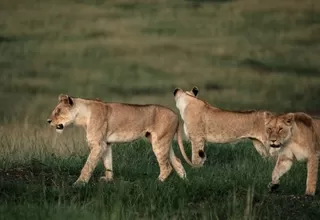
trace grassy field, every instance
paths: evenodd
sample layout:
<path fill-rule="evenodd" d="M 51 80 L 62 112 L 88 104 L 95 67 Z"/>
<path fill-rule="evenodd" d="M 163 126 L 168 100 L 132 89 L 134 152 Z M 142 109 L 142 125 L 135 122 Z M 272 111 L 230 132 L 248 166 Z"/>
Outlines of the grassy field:
<path fill-rule="evenodd" d="M 75 97 L 98 98 L 108 101 L 136 103 L 155 103 L 167 106 L 177 111 L 172 93 L 175 87 L 189 89 L 196 84 L 200 90 L 200 97 L 220 108 L 240 110 L 253 109 L 265 109 L 278 112 L 303 111 L 320 115 L 320 2 L 316 0 L 271 0 L 267 1 L 259 0 L 116 0 L 112 1 L 96 0 L 14 0 L 0 2 L 0 102 L 0 219 L 264 219 L 318 219 L 320 215 L 320 190 L 313 199 L 302 196 L 305 190 L 306 168 L 304 163 L 296 163 L 288 174 L 283 177 L 279 194 L 268 194 L 267 187 L 275 161 L 264 161 L 247 141 L 230 144 L 207 144 L 206 149 L 209 158 L 202 169 L 192 169 L 184 162 L 189 181 L 185 183 L 174 173 L 165 183 L 156 182 L 159 170 L 150 145 L 142 140 L 129 144 L 118 144 L 114 148 L 115 183 L 99 184 L 98 177 L 103 174 L 103 167 L 100 163 L 88 185 L 82 189 L 74 189 L 70 186 L 77 178 L 88 154 L 84 133 L 80 128 L 70 127 L 60 136 L 53 129 L 47 126 L 46 119 L 57 102 L 58 95 L 63 92 Z M 182 158 L 176 145 L 176 154 Z M 185 142 L 189 153 L 190 143 Z"/>

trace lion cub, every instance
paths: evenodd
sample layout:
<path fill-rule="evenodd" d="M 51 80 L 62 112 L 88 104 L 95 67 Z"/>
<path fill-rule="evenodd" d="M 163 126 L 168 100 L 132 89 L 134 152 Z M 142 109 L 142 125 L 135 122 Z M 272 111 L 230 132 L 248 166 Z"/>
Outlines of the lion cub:
<path fill-rule="evenodd" d="M 279 186 L 280 179 L 285 173 L 289 171 L 292 165 L 295 160 L 307 160 L 307 178 L 305 195 L 315 195 L 318 174 L 318 170 L 320 151 L 319 139 L 320 137 L 320 120 L 313 119 L 308 115 L 301 112 L 296 113 L 290 113 L 279 115 L 267 114 L 265 122 L 266 126 L 267 144 L 271 147 L 270 150 L 273 154 L 278 153 L 278 158 L 272 174 L 272 181 L 269 185 L 270 192 L 276 190 Z M 272 147 L 275 150 L 271 150 Z"/>
<path fill-rule="evenodd" d="M 205 161 L 206 157 L 203 149 L 205 142 L 222 143 L 231 142 L 245 138 L 251 139 L 256 150 L 264 157 L 270 156 L 269 155 L 267 147 L 264 145 L 265 141 L 265 135 L 264 133 L 265 129 L 264 118 L 266 113 L 263 111 L 255 111 L 239 112 L 223 110 L 212 106 L 208 103 L 196 97 L 199 91 L 197 87 L 194 87 L 189 93 L 177 87 L 174 91 L 174 94 L 176 105 L 184 122 L 184 131 L 186 135 L 190 140 L 192 145 L 192 163 L 202 165 Z"/>
<path fill-rule="evenodd" d="M 182 139 L 181 129 L 179 129 L 179 119 L 177 114 L 169 108 L 158 105 L 138 105 L 118 103 L 105 103 L 100 100 L 91 100 L 71 97 L 67 95 L 60 95 L 58 103 L 47 121 L 51 125 L 55 127 L 58 132 L 62 132 L 65 127 L 72 123 L 81 126 L 85 129 L 88 143 L 90 149 L 90 153 L 78 179 L 74 184 L 75 186 L 84 184 L 88 182 L 99 160 L 102 159 L 106 170 L 105 175 L 101 180 L 110 181 L 113 179 L 112 161 L 112 154 L 111 143 L 130 142 L 142 137 L 146 137 L 151 143 L 160 168 L 159 180 L 163 181 L 168 177 L 172 170 L 172 166 L 181 178 L 186 178 L 186 173 L 180 161 L 175 155 L 171 143 L 176 133 L 177 135 L 178 144 L 186 161 L 191 165 L 192 164 L 185 154 Z"/>

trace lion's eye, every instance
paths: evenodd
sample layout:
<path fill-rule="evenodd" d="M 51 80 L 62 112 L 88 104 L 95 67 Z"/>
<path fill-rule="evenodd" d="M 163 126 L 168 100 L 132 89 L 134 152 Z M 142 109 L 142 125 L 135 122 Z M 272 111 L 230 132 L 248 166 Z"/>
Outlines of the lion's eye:
<path fill-rule="evenodd" d="M 273 129 L 269 128 L 267 130 L 268 132 L 272 132 L 270 131 Z"/>
<path fill-rule="evenodd" d="M 279 132 L 281 132 L 283 129 L 284 128 L 279 128 Z"/>

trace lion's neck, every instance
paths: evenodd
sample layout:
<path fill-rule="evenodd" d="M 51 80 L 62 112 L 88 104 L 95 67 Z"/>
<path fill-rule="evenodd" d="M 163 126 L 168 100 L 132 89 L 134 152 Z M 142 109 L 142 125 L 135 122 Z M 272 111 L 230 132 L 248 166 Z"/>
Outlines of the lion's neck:
<path fill-rule="evenodd" d="M 247 118 L 247 122 L 243 122 L 246 123 L 249 125 L 251 125 L 251 129 L 248 129 L 248 137 L 257 139 L 263 142 L 264 144 L 265 140 L 265 125 L 263 112 L 253 112 L 255 113 L 250 113 L 248 114 L 252 116 Z"/>
<path fill-rule="evenodd" d="M 232 130 L 229 134 L 233 134 L 234 138 L 238 139 L 239 138 L 250 138 L 257 139 L 261 141 L 264 141 L 264 130 L 265 130 L 264 126 L 263 112 L 251 112 L 245 113 L 231 112 L 226 114 L 228 116 L 220 119 L 217 117 L 218 118 L 214 118 L 217 124 L 218 122 L 223 125 L 226 124 L 231 124 L 234 126 Z"/>
<path fill-rule="evenodd" d="M 179 109 L 181 117 L 182 117 L 183 120 L 184 118 L 184 112 L 186 107 L 189 103 L 188 100 L 183 97 L 179 97 L 176 101 L 176 107 Z"/>
<path fill-rule="evenodd" d="M 76 114 L 74 122 L 77 125 L 86 128 L 88 120 L 90 116 L 91 112 L 90 108 L 86 102 L 88 101 L 83 99 L 78 98 L 74 98 L 74 102 L 76 110 L 75 113 Z"/>

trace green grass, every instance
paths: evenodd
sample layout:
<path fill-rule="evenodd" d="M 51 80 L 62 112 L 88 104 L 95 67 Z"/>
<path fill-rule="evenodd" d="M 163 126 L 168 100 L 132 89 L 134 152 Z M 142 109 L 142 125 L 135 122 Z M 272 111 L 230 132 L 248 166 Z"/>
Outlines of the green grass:
<path fill-rule="evenodd" d="M 275 194 L 268 194 L 267 187 L 273 166 L 273 161 L 266 161 L 261 158 L 249 142 L 223 145 L 210 145 L 206 146 L 208 157 L 206 164 L 203 168 L 197 169 L 191 168 L 184 163 L 188 177 L 188 181 L 183 181 L 174 172 L 163 184 L 156 181 L 159 171 L 156 159 L 149 144 L 143 141 L 137 141 L 130 144 L 120 144 L 115 146 L 113 154 L 115 181 L 107 184 L 98 182 L 99 177 L 103 175 L 104 169 L 102 164 L 98 165 L 88 185 L 81 189 L 72 188 L 72 183 L 76 180 L 87 157 L 87 149 L 77 129 L 67 129 L 63 136 L 54 134 L 50 130 L 25 129 L 19 138 L 13 138 L 11 134 L 6 131 L 1 135 L 4 150 L 1 156 L 2 166 L 0 184 L 0 210 L 4 219 L 14 219 L 18 218 L 31 219 L 136 219 L 267 219 L 309 219 L 320 215 L 318 194 L 313 198 L 302 197 L 305 187 L 306 169 L 304 163 L 297 163 L 289 173 L 283 177 L 280 191 Z M 23 152 L 18 150 L 23 143 L 28 143 Z M 175 145 L 176 154 L 181 158 L 177 146 Z M 53 141 L 48 139 L 48 135 L 53 135 Z M 189 152 L 190 145 L 185 143 Z M 31 133 L 38 134 L 35 138 Z"/>
<path fill-rule="evenodd" d="M 270 180 L 274 161 L 262 161 L 249 142 L 220 145 L 208 145 L 205 150 L 209 157 L 204 168 L 192 169 L 185 164 L 189 180 L 186 184 L 174 174 L 163 184 L 156 183 L 159 170 L 150 145 L 142 141 L 119 145 L 114 148 L 115 182 L 104 185 L 98 184 L 98 178 L 104 171 L 100 164 L 88 186 L 80 190 L 74 190 L 71 186 L 79 174 L 88 153 L 83 131 L 77 128 L 67 129 L 63 135 L 58 135 L 46 125 L 46 119 L 52 110 L 60 93 L 87 98 L 98 98 L 108 101 L 161 104 L 176 110 L 172 92 L 176 86 L 187 90 L 196 85 L 200 90 L 200 97 L 220 108 L 241 110 L 250 109 L 265 109 L 278 112 L 301 111 L 319 114 L 320 110 L 320 37 L 320 3 L 315 0 L 298 1 L 260 0 L 178 0 L 134 1 L 124 0 L 114 1 L 92 0 L 16 0 L 0 2 L 0 103 L 0 211 L 2 219 L 153 219 L 319 219 L 319 190 L 314 200 L 302 197 L 305 188 L 306 168 L 304 163 L 297 164 L 283 177 L 281 191 L 274 195 L 268 194 L 266 186 Z"/>

